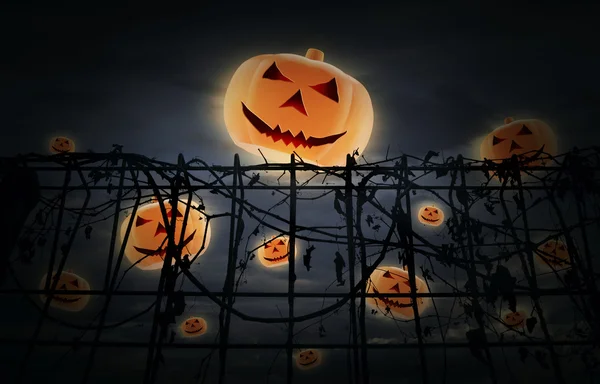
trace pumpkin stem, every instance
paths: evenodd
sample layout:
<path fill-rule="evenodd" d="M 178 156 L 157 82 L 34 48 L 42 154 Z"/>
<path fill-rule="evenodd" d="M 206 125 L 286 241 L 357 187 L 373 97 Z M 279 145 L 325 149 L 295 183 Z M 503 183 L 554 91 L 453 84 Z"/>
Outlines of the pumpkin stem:
<path fill-rule="evenodd" d="M 317 49 L 311 48 L 309 48 L 306 53 L 305 57 L 312 60 L 320 61 L 324 61 L 324 52 Z"/>
<path fill-rule="evenodd" d="M 504 120 L 504 124 L 509 124 L 513 122 L 515 120 L 511 117 L 506 117 Z"/>

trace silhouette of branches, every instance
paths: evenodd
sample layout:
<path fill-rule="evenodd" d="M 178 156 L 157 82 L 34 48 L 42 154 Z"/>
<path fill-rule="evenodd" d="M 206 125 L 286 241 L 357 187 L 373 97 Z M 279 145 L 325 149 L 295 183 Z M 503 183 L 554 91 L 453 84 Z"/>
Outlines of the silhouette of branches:
<path fill-rule="evenodd" d="M 599 298 L 596 284 L 599 248 L 593 240 L 600 222 L 600 149 L 576 149 L 555 158 L 540 151 L 529 157 L 515 157 L 498 162 L 465 158 L 461 155 L 438 160 L 439 154 L 431 151 L 422 158 L 405 155 L 369 163 L 355 151 L 344 167 L 318 167 L 293 156 L 288 164 L 241 165 L 236 155 L 233 167 L 210 165 L 198 157 L 186 162 L 181 154 L 174 164 L 124 152 L 116 146 L 107 154 L 79 153 L 50 156 L 26 155 L 17 160 L 39 174 L 42 193 L 6 263 L 13 288 L 1 288 L 4 294 L 23 294 L 40 313 L 20 371 L 25 374 L 35 346 L 43 341 L 40 328 L 46 319 L 79 332 L 72 342 L 72 349 L 82 344 L 87 333 L 93 333 L 83 381 L 88 380 L 104 330 L 121 328 L 152 313 L 145 382 L 157 382 L 161 365 L 168 362 L 162 350 L 180 345 L 174 325 L 191 312 L 185 308 L 190 297 L 204 297 L 215 309 L 210 318 L 219 326 L 212 343 L 198 343 L 208 348 L 194 377 L 206 383 L 213 355 L 218 355 L 220 383 L 226 377 L 227 353 L 232 344 L 231 324 L 241 321 L 284 326 L 287 342 L 272 348 L 286 350 L 288 381 L 293 375 L 293 352 L 309 348 L 333 348 L 335 343 L 302 344 L 303 336 L 314 331 L 321 340 L 330 336 L 327 330 L 348 319 L 348 381 L 369 382 L 370 324 L 395 324 L 389 348 L 405 346 L 418 349 L 422 381 L 430 380 L 426 349 L 437 346 L 444 348 L 443 375 L 448 371 L 448 351 L 457 339 L 488 371 L 491 381 L 500 383 L 503 372 L 513 376 L 509 355 L 552 371 L 558 382 L 566 382 L 564 362 L 577 356 L 591 371 L 598 365 Z M 138 207 L 157 201 L 165 227 L 164 255 L 147 255 L 134 263 L 123 261 Z M 149 256 L 165 259 L 153 290 L 144 294 L 153 298 L 144 309 L 109 322 L 112 299 L 137 293 L 132 288 L 138 265 Z M 282 239 L 288 240 L 286 292 L 267 292 L 255 281 L 270 271 L 259 263 L 261 249 Z M 85 323 L 50 309 L 52 297 L 57 294 L 98 296 L 103 305 L 92 307 Z M 408 275 L 407 292 L 374 292 L 373 273 L 392 266 L 406 270 Z M 238 299 L 246 297 L 287 297 L 289 313 L 271 317 L 241 308 Z M 184 245 L 184 229 L 176 239 L 175 226 L 186 228 L 190 210 L 198 210 L 207 223 L 200 249 L 190 255 Z M 89 291 L 62 290 L 55 278 L 72 263 L 95 281 Z M 108 253 L 95 251 L 93 265 L 105 265 L 104 277 L 92 276 L 79 255 L 88 243 L 100 248 L 109 244 Z M 443 225 L 429 226 L 417 213 L 423 206 L 434 206 L 445 214 Z M 164 202 L 186 204 L 182 222 L 170 218 Z M 321 305 L 307 311 L 294 305 L 299 297 L 321 298 Z M 387 303 L 406 298 L 413 315 L 401 316 Z M 208 226 L 216 223 L 228 231 L 207 243 Z M 320 292 L 307 293 L 295 290 L 299 279 Z M 211 244 L 228 239 L 227 256 Z M 264 372 L 268 380 L 280 352 Z M 431 307 L 421 311 L 418 302 L 431 299 Z M 209 263 L 224 267 L 216 272 L 203 267 Z M 221 278 L 222 290 L 214 289 L 215 275 Z M 510 315 L 524 316 L 519 324 L 513 324 Z M 503 361 L 494 358 L 494 349 L 501 350 Z M 418 279 L 427 286 L 426 292 L 419 291 Z M 43 287 L 36 286 L 43 275 L 47 277 Z M 552 298 L 561 298 L 560 304 L 553 304 Z"/>

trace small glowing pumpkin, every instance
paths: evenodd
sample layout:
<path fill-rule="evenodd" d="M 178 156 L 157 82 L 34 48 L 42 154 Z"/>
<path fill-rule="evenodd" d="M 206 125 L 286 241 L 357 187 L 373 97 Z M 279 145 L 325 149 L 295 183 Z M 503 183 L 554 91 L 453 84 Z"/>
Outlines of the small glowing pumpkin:
<path fill-rule="evenodd" d="M 511 158 L 513 154 L 519 157 L 524 158 L 531 156 L 543 147 L 543 151 L 552 155 L 556 155 L 557 151 L 557 140 L 553 131 L 545 122 L 536 119 L 520 120 L 515 120 L 508 116 L 504 121 L 504 125 L 497 128 L 485 137 L 480 146 L 480 154 L 482 159 L 485 158 L 499 163 L 504 159 Z M 531 165 L 538 165 L 542 162 L 539 160 L 531 163 Z"/>
<path fill-rule="evenodd" d="M 188 338 L 197 337 L 207 332 L 207 322 L 201 317 L 190 317 L 181 323 L 180 328 L 183 336 Z"/>
<path fill-rule="evenodd" d="M 296 366 L 300 369 L 305 370 L 312 369 L 320 365 L 322 361 L 322 357 L 320 351 L 316 349 L 307 349 L 297 354 L 296 359 Z"/>
<path fill-rule="evenodd" d="M 290 252 L 289 245 L 289 237 L 284 235 L 273 236 L 272 239 L 257 249 L 257 256 L 262 265 L 268 268 L 281 266 L 287 264 Z"/>
<path fill-rule="evenodd" d="M 75 144 L 73 140 L 62 136 L 58 136 L 60 137 L 55 137 L 51 139 L 49 144 L 50 152 L 55 154 L 60 153 L 75 152 Z"/>
<path fill-rule="evenodd" d="M 437 226 L 441 225 L 444 221 L 444 214 L 442 210 L 436 207 L 428 205 L 429 206 L 424 206 L 419 209 L 418 214 L 418 220 L 423 224 L 430 226 Z"/>
<path fill-rule="evenodd" d="M 570 262 L 569 252 L 565 243 L 559 240 L 554 239 L 550 239 L 539 246 L 536 253 L 537 259 L 543 263 L 544 265 L 548 265 L 555 268 L 568 266 Z"/>
<path fill-rule="evenodd" d="M 88 303 L 90 298 L 90 294 L 83 294 L 69 293 L 67 294 L 41 294 L 40 298 L 44 304 L 48 297 L 51 297 L 50 306 L 63 310 L 73 312 L 81 311 Z M 56 271 L 53 272 L 52 278 L 54 279 L 59 278 L 55 290 L 62 291 L 90 291 L 90 284 L 83 278 L 69 270 L 70 271 L 64 271 L 57 277 Z M 45 273 L 40 283 L 40 289 L 44 291 L 47 278 Z M 52 280 L 50 283 L 50 288 L 52 288 Z"/>
<path fill-rule="evenodd" d="M 411 297 L 387 297 L 386 294 L 407 293 L 411 293 L 408 271 L 396 267 L 388 266 L 383 266 L 375 270 L 371 275 L 367 293 L 376 293 L 377 297 L 370 297 L 366 299 L 367 303 L 376 309 L 380 309 L 389 308 L 392 313 L 397 317 L 407 320 L 415 319 Z M 419 297 L 417 300 L 417 307 L 420 314 L 430 306 L 431 302 L 430 298 Z M 415 275 L 415 282 L 418 293 L 429 293 L 426 282 Z"/>
<path fill-rule="evenodd" d="M 295 151 L 304 161 L 327 166 L 344 165 L 348 154 L 358 149 L 363 152 L 370 138 L 373 126 L 373 110 L 370 96 L 362 84 L 336 67 L 324 62 L 324 52 L 310 48 L 304 56 L 292 54 L 265 54 L 248 59 L 236 70 L 228 86 L 224 101 L 224 119 L 229 134 L 238 147 L 259 156 L 259 148 L 269 161 L 289 162 L 290 155 Z"/>
<path fill-rule="evenodd" d="M 525 313 L 521 311 L 516 311 L 518 312 L 510 312 L 504 315 L 503 319 L 502 319 L 504 324 L 509 328 L 511 329 L 518 328 L 524 328 L 525 324 L 526 317 Z"/>
<path fill-rule="evenodd" d="M 125 252 L 127 258 L 139 268 L 143 270 L 154 270 L 162 268 L 167 246 L 167 233 L 158 201 L 153 201 L 138 208 L 126 245 Z M 211 230 L 204 213 L 199 210 L 197 202 L 192 202 L 190 207 L 183 240 L 184 245 L 182 255 L 189 254 L 191 259 L 200 250 L 204 241 L 204 247 L 199 255 L 205 252 L 210 242 Z M 178 200 L 177 209 L 173 210 L 168 200 L 163 200 L 169 221 L 172 214 L 176 213 L 175 240 L 177 244 L 180 240 L 186 205 Z M 121 242 L 123 242 L 130 219 L 130 216 L 124 218 L 121 227 Z M 203 237 L 206 231 L 206 238 Z"/>

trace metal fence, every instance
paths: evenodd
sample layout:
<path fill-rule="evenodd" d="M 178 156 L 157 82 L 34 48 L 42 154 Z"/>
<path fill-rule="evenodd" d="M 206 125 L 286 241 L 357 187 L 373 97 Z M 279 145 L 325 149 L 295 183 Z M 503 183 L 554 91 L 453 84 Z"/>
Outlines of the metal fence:
<path fill-rule="evenodd" d="M 515 157 L 498 163 L 470 159 L 402 156 L 372 163 L 348 155 L 346 167 L 316 167 L 292 155 L 289 163 L 242 166 L 236 154 L 233 166 L 213 166 L 197 158 L 186 162 L 182 155 L 172 164 L 122 152 L 118 147 L 106 154 L 80 153 L 46 156 L 30 155 L 2 159 L 2 194 L 8 213 L 4 217 L 4 242 L 14 250 L 3 259 L 1 297 L 27 297 L 39 311 L 35 324 L 18 338 L 5 331 L 0 339 L 5 348 L 23 344 L 25 348 L 13 373 L 16 380 L 27 381 L 36 348 L 53 347 L 87 348 L 87 359 L 77 380 L 90 381 L 99 349 L 104 347 L 139 348 L 147 351 L 143 383 L 158 382 L 165 349 L 205 349 L 217 355 L 219 383 L 227 378 L 228 351 L 235 349 L 284 349 L 286 353 L 286 381 L 293 382 L 298 374 L 293 362 L 298 349 L 348 349 L 347 382 L 366 383 L 375 376 L 370 369 L 369 351 L 380 349 L 416 349 L 419 359 L 418 375 L 424 383 L 435 382 L 427 349 L 466 349 L 487 371 L 490 382 L 502 382 L 502 372 L 491 351 L 495 348 L 518 348 L 524 359 L 529 353 L 550 371 L 557 382 L 568 382 L 562 346 L 585 346 L 586 363 L 597 348 L 599 298 L 596 283 L 599 250 L 594 237 L 599 228 L 600 152 L 594 149 L 573 151 L 557 157 L 540 157 L 534 162 Z M 175 237 L 175 220 L 170 221 L 164 203 L 192 197 L 207 213 L 207 222 L 227 222 L 227 233 L 216 236 L 228 247 L 225 271 L 214 272 L 223 283 L 220 291 L 208 287 L 191 268 L 198 255 L 186 255 L 181 240 Z M 157 197 L 166 228 L 166 251 L 155 289 L 118 289 L 125 273 L 131 269 L 125 247 L 137 209 Z M 390 307 L 373 308 L 367 301 L 382 295 L 368 292 L 371 275 L 390 254 L 408 272 L 410 292 L 387 293 L 385 297 L 408 299 L 414 314 L 409 323 L 414 330 L 407 343 L 369 343 L 367 317 L 376 313 L 396 321 Z M 240 281 L 260 247 L 247 240 L 265 231 L 289 236 L 287 292 L 240 291 Z M 311 260 L 295 252 L 299 242 L 343 248 L 345 292 L 297 292 L 297 259 Z M 64 271 L 78 239 L 103 225 L 108 231 L 98 244 L 109 243 L 108 252 L 98 251 L 105 273 L 100 284 L 85 291 L 60 289 L 52 275 Z M 150 338 L 103 342 L 102 335 L 108 327 L 108 311 L 115 298 L 125 297 L 132 301 L 141 296 L 153 297 Z M 44 338 L 43 325 L 50 320 L 68 327 L 74 325 L 51 311 L 51 295 L 97 296 L 104 301 L 88 326 L 78 326 L 94 335 L 84 339 Z M 218 331 L 214 340 L 190 343 L 169 336 L 177 317 L 183 315 L 182 302 L 191 297 L 204 297 L 218 307 Z M 349 343 L 300 343 L 295 340 L 298 322 L 319 318 L 342 309 L 348 312 Z M 469 328 L 461 341 L 446 341 L 437 306 L 434 317 L 439 325 L 425 321 L 417 303 L 422 298 L 458 300 Z M 237 343 L 230 338 L 232 316 L 250 322 L 286 325 L 286 343 Z M 541 300 L 552 297 L 568 297 L 579 338 L 556 338 Z M 240 298 L 287 298 L 288 312 L 278 317 L 255 315 L 236 309 L 235 299 Z M 436 229 L 434 242 L 431 231 L 417 220 L 418 204 L 434 201 L 446 214 L 445 223 Z M 496 308 L 506 302 L 512 313 L 519 298 L 526 297 L 532 308 L 521 328 L 507 325 Z M 544 261 L 540 246 L 551 239 L 567 246 L 569 258 L 560 265 Z M 336 303 L 299 315 L 294 305 L 299 298 L 336 298 Z M 47 279 L 44 286 L 34 288 L 22 270 L 39 265 Z M 520 336 L 511 340 L 489 331 L 489 324 L 494 321 Z M 442 285 L 448 288 L 419 292 L 416 277 Z M 321 218 L 310 218 L 298 210 L 299 201 L 321 211 Z M 445 270 L 460 270 L 464 275 L 460 285 L 449 283 Z M 131 220 L 123 241 L 118 238 L 128 210 Z M 194 290 L 184 290 L 176 287 L 183 278 Z M 538 284 L 550 274 L 556 284 Z M 586 365 L 592 375 L 598 360 Z M 583 349 L 572 349 L 571 355 L 584 354 Z M 552 221 L 554 227 L 537 228 Z M 430 335 L 439 331 L 441 341 Z"/>

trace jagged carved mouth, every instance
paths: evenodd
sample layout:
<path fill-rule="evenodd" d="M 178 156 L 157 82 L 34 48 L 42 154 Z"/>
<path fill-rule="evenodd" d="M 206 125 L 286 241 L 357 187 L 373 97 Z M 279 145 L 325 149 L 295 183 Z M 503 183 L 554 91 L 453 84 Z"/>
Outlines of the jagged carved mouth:
<path fill-rule="evenodd" d="M 300 361 L 299 364 L 303 366 L 306 366 L 315 364 L 317 361 L 317 359 L 311 361 L 305 362 Z"/>
<path fill-rule="evenodd" d="M 287 258 L 289 255 L 289 253 L 287 253 L 281 256 L 271 258 L 265 257 L 263 258 L 266 260 L 272 262 L 283 261 L 281 260 L 287 259 Z"/>
<path fill-rule="evenodd" d="M 52 150 L 53 149 L 58 152 L 68 152 L 69 149 L 67 148 L 68 149 L 57 148 L 54 146 L 52 146 Z"/>
<path fill-rule="evenodd" d="M 310 136 L 307 139 L 302 131 L 295 136 L 289 131 L 282 132 L 278 124 L 275 128 L 272 128 L 260 118 L 256 115 L 242 102 L 242 107 L 243 113 L 247 119 L 257 131 L 271 138 L 275 142 L 282 140 L 286 146 L 291 143 L 296 148 L 300 146 L 311 148 L 317 146 L 332 144 L 348 132 L 346 130 L 342 133 L 319 138 Z"/>
<path fill-rule="evenodd" d="M 164 257 L 166 254 L 166 247 L 168 246 L 164 245 L 166 246 L 160 247 L 157 249 L 147 249 L 135 246 L 134 247 L 135 250 L 147 256 L 157 256 Z M 183 245 L 183 247 L 186 247 L 191 241 L 194 237 L 196 230 L 195 230 L 184 240 Z"/>
<path fill-rule="evenodd" d="M 422 215 L 421 214 L 421 218 L 429 222 L 436 222 L 440 220 L 438 219 L 431 219 L 427 218 Z"/>
<path fill-rule="evenodd" d="M 189 334 L 192 334 L 197 333 L 203 330 L 203 327 L 201 327 L 195 330 L 186 330 L 185 332 Z"/>
<path fill-rule="evenodd" d="M 53 300 L 63 303 L 73 303 L 78 301 L 82 298 L 78 297 L 74 298 L 69 298 L 57 296 L 50 295 L 49 297 Z M 48 295 L 45 296 L 48 297 Z"/>
<path fill-rule="evenodd" d="M 401 303 L 397 300 L 392 299 L 388 299 L 384 297 L 380 296 L 376 297 L 381 300 L 387 307 L 394 308 L 392 307 L 401 308 L 407 308 L 412 307 L 412 303 Z"/>

